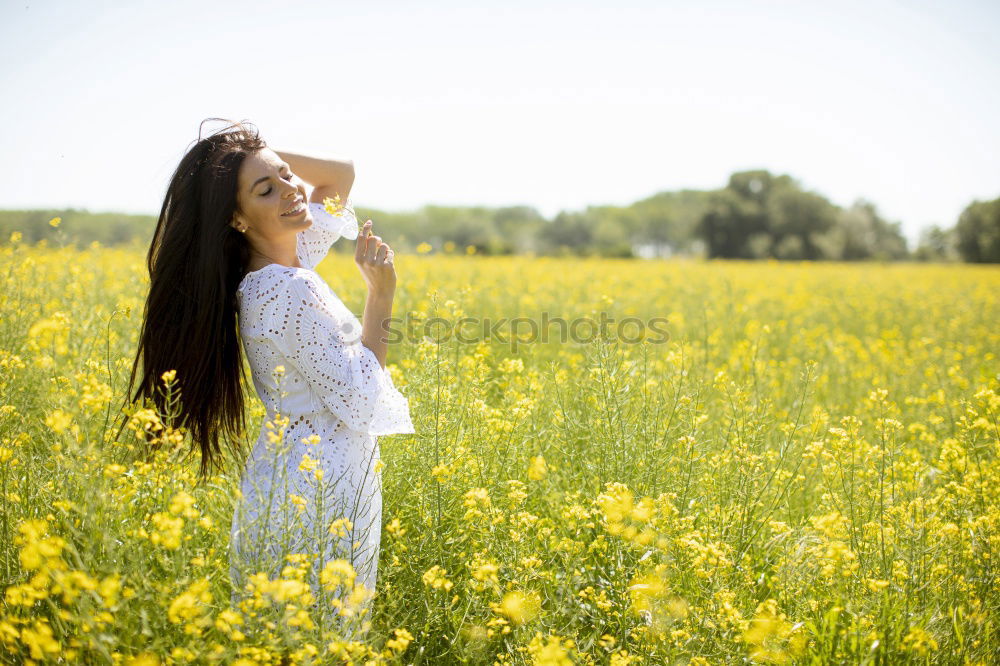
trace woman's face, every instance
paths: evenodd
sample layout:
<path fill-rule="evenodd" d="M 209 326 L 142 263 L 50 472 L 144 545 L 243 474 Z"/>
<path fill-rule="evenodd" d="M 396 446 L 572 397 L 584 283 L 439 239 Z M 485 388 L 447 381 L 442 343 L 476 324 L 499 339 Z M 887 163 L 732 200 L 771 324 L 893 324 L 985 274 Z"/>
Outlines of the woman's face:
<path fill-rule="evenodd" d="M 231 225 L 238 230 L 246 228 L 245 235 L 250 238 L 258 238 L 267 241 L 278 239 L 290 233 L 294 234 L 310 226 L 313 222 L 308 207 L 304 182 L 292 173 L 287 165 L 272 149 L 266 148 L 257 153 L 247 156 L 242 163 L 238 177 L 237 213 Z M 285 214 L 294 209 L 292 214 Z"/>

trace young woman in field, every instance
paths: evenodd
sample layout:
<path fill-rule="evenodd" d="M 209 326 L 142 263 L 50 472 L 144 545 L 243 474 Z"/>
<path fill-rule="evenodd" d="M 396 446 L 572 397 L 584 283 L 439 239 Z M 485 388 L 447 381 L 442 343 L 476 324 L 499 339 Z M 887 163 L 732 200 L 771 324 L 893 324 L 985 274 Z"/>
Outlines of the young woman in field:
<path fill-rule="evenodd" d="M 367 609 L 375 586 L 381 531 L 380 451 L 377 435 L 414 432 L 407 400 L 395 387 L 385 365 L 387 352 L 386 323 L 391 314 L 396 278 L 393 249 L 372 233 L 370 219 L 359 232 L 349 194 L 354 178 L 353 164 L 272 151 L 252 127 L 238 123 L 198 141 L 181 161 L 171 179 L 147 258 L 151 284 L 129 390 L 130 395 L 142 356 L 141 380 L 132 401 L 149 398 L 165 411 L 158 383 L 164 371 L 176 370 L 182 420 L 200 454 L 202 476 L 222 461 L 221 441 L 244 463 L 239 444 L 245 431 L 242 350 L 249 361 L 253 383 L 268 412 L 244 467 L 232 525 L 230 563 L 234 605 L 243 593 L 250 574 L 265 572 L 272 579 L 280 575 L 290 553 L 314 556 L 307 578 L 315 601 L 313 622 L 337 617 L 338 605 L 352 601 Z M 354 260 L 367 287 L 363 326 L 313 268 L 341 236 L 355 241 Z M 347 560 L 357 574 L 354 583 L 336 584 L 349 572 L 338 560 Z M 322 204 L 327 197 L 342 200 L 341 208 L 331 215 Z"/>

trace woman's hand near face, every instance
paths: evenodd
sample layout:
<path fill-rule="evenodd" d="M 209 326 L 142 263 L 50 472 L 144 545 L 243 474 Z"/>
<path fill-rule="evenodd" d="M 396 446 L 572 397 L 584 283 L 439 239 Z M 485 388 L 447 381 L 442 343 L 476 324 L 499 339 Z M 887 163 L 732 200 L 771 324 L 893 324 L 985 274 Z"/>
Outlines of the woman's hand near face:
<path fill-rule="evenodd" d="M 355 260 L 367 285 L 369 293 L 383 296 L 393 294 L 396 286 L 396 275 L 393 262 L 394 252 L 387 243 L 382 242 L 379 236 L 371 235 L 372 220 L 368 219 L 365 223 L 357 238 Z"/>

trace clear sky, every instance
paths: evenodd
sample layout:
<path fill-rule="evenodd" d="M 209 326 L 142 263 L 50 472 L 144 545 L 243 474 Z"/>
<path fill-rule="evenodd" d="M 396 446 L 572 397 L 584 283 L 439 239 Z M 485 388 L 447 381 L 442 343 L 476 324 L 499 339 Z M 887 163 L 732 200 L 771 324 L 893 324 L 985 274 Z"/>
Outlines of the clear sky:
<path fill-rule="evenodd" d="M 545 2 L 334 2 L 176 1 L 149 3 L 7 0 L 0 9 L 3 103 L 0 107 L 0 208 L 75 207 L 98 211 L 158 213 L 170 174 L 208 116 L 251 120 L 274 149 L 354 159 L 357 177 L 351 197 L 358 206 L 404 211 L 424 205 L 533 205 L 546 216 L 599 204 L 623 205 L 663 190 L 722 187 L 732 171 L 759 168 L 788 174 L 841 206 L 865 196 L 914 240 L 922 227 L 934 223 L 951 226 L 968 202 L 1000 196 L 1000 3 L 993 0 L 937 2 L 721 2 Z"/>

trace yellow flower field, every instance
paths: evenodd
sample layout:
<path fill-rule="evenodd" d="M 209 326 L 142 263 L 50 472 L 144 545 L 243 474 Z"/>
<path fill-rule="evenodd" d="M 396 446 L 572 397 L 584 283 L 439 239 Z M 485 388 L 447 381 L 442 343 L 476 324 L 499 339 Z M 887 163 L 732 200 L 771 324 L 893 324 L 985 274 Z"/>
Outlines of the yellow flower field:
<path fill-rule="evenodd" d="M 136 408 L 121 443 L 111 427 L 124 396 L 148 283 L 142 249 L 28 247 L 14 239 L 0 248 L 0 588 L 1 663 L 183 664 L 188 663 L 533 664 L 891 663 L 992 664 L 1000 652 L 1000 465 L 1000 270 L 984 266 L 770 263 L 397 255 L 399 340 L 390 344 L 388 362 L 397 386 L 409 399 L 417 434 L 382 437 L 384 522 L 376 597 L 364 643 L 321 628 L 304 576 L 309 553 L 291 557 L 280 578 L 251 577 L 246 601 L 232 607 L 228 562 L 229 527 L 239 480 L 238 466 L 197 484 L 197 459 L 168 414 Z M 350 255 L 333 255 L 319 271 L 355 314 L 363 310 L 364 286 Z M 332 593 L 352 580 L 350 565 L 338 560 L 323 570 L 323 586 Z M 350 617 L 356 600 L 349 594 L 316 610 Z M 250 444 L 265 410 L 249 387 L 253 410 Z M 156 440 L 152 452 L 139 448 L 139 428 Z"/>

